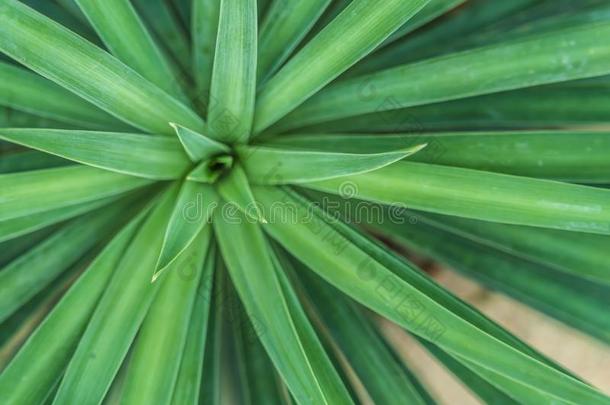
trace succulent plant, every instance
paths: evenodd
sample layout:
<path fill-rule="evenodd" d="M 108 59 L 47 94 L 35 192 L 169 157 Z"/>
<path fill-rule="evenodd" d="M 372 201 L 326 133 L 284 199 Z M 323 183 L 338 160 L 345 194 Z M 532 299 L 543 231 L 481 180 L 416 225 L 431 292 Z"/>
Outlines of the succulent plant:
<path fill-rule="evenodd" d="M 608 98 L 610 86 L 610 4 L 605 0 L 271 0 L 0 0 L 0 174 L 0 403 L 7 404 L 318 404 L 432 404 L 436 400 L 384 332 L 379 320 L 384 317 L 409 333 L 486 404 L 610 404 L 610 398 L 451 293 L 409 260 L 413 254 L 429 258 L 513 297 L 605 343 L 610 343 L 610 144 Z"/>

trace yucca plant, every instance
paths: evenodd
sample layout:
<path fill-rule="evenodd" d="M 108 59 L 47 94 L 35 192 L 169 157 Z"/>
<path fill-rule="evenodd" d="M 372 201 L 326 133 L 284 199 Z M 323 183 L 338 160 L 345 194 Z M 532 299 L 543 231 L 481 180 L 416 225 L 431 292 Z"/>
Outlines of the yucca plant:
<path fill-rule="evenodd" d="M 322 404 L 430 404 L 436 402 L 381 331 L 379 315 L 405 329 L 486 404 L 610 404 L 608 397 L 450 293 L 395 250 L 426 256 L 514 297 L 606 343 L 610 341 L 610 181 L 609 85 L 610 65 L 610 5 L 607 0 L 133 0 L 0 0 L 0 103 L 2 107 L 0 174 L 0 403 L 5 404 Z"/>

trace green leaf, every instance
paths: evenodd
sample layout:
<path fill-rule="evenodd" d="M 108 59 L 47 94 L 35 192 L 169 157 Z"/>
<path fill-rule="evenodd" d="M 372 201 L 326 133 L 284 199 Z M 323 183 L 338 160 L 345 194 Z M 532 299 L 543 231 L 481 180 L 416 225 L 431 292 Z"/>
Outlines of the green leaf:
<path fill-rule="evenodd" d="M 14 359 L 0 376 L 0 399 L 5 403 L 41 403 L 61 375 L 87 324 L 94 309 L 122 255 L 143 217 L 144 212 L 123 228 L 120 232 L 96 258 L 60 301 L 38 329 L 34 332 Z"/>
<path fill-rule="evenodd" d="M 128 123 L 145 130 L 160 134 L 173 134 L 169 123 L 174 122 L 198 130 L 203 130 L 204 121 L 188 108 L 170 96 L 110 55 L 16 0 L 6 0 L 0 6 L 0 49 L 18 61 Z"/>
<path fill-rule="evenodd" d="M 423 345 L 435 358 L 443 364 L 443 366 L 462 382 L 473 393 L 486 404 L 495 404 L 515 405 L 519 404 L 503 392 L 477 374 L 454 358 L 449 355 L 436 346 L 419 338 L 419 343 Z"/>
<path fill-rule="evenodd" d="M 297 132 L 312 133 L 378 132 L 393 133 L 407 132 L 416 133 L 439 131 L 509 129 L 525 129 L 563 127 L 602 124 L 610 120 L 610 115 L 603 105 L 608 90 L 600 83 L 594 87 L 568 87 L 573 81 L 558 84 L 536 87 L 427 105 L 376 112 L 331 121 L 304 127 Z M 273 127 L 276 132 L 296 132 L 287 121 Z"/>
<path fill-rule="evenodd" d="M 597 283 L 603 283 L 610 286 L 610 262 L 606 248 L 609 242 L 609 238 L 603 235 L 585 234 L 545 229 L 491 223 L 455 217 L 417 213 L 417 217 L 428 224 L 473 241 L 505 252 L 577 277 L 588 279 Z"/>
<path fill-rule="evenodd" d="M 303 403 L 339 404 L 352 402 L 348 394 L 324 352 L 293 292 L 282 278 L 281 270 L 272 259 L 270 249 L 258 224 L 250 222 L 242 214 L 237 218 L 241 221 L 228 221 L 217 212 L 214 219 L 214 227 L 219 240 L 220 249 L 228 267 L 231 278 L 254 326 L 271 359 L 297 401 Z"/>
<path fill-rule="evenodd" d="M 303 283 L 302 292 L 308 296 L 307 303 L 312 309 L 320 320 L 321 328 L 336 345 L 354 371 L 375 404 L 417 404 L 424 405 L 429 403 L 419 393 L 413 382 L 414 376 L 397 358 L 371 322 L 365 318 L 361 312 L 341 294 L 314 276 L 303 266 L 295 263 L 299 276 Z"/>
<path fill-rule="evenodd" d="M 240 160 L 248 177 L 253 184 L 292 184 L 305 183 L 336 178 L 373 171 L 385 167 L 416 153 L 427 145 L 418 145 L 409 149 L 397 150 L 385 153 L 373 154 L 354 154 L 311 151 L 303 151 L 255 146 L 251 147 L 241 147 L 237 149 Z"/>
<path fill-rule="evenodd" d="M 443 225 L 416 214 L 410 217 L 417 219 L 397 225 L 387 220 L 375 228 L 393 240 L 406 245 L 422 254 L 434 257 L 441 262 L 458 270 L 490 287 L 504 292 L 534 307 L 607 343 L 610 342 L 610 321 L 607 316 L 610 306 L 607 297 L 610 292 L 610 286 L 589 281 L 575 275 L 559 272 L 544 265 L 521 259 L 519 252 L 507 253 L 505 249 L 490 245 L 481 240 L 469 240 L 448 232 Z M 559 244 L 555 250 L 558 256 L 562 254 L 562 248 Z"/>
<path fill-rule="evenodd" d="M 169 267 L 175 267 L 174 263 L 181 255 L 186 254 L 186 250 L 194 243 L 198 235 L 209 221 L 213 210 L 220 204 L 220 198 L 211 186 L 186 180 L 183 182 L 166 230 L 161 250 L 152 280 L 154 282 Z"/>
<path fill-rule="evenodd" d="M 106 127 L 116 128 L 124 126 L 118 120 L 52 82 L 34 73 L 14 65 L 0 62 L 0 105 L 13 108 L 43 117 L 71 124 L 100 129 Z"/>
<path fill-rule="evenodd" d="M 192 0 L 193 11 L 191 25 L 193 61 L 193 73 L 196 85 L 197 99 L 202 106 L 203 113 L 207 113 L 210 103 L 210 87 L 213 69 L 220 10 L 220 0 Z"/>
<path fill-rule="evenodd" d="M 149 180 L 127 176 L 85 166 L 69 166 L 66 167 L 0 175 L 0 187 L 3 191 L 3 197 L 0 201 L 0 221 L 16 218 L 97 200 L 121 194 L 126 192 L 150 184 Z"/>
<path fill-rule="evenodd" d="M 103 206 L 106 206 L 116 201 L 116 197 L 101 199 L 85 203 L 56 209 L 39 213 L 11 219 L 2 222 L 2 226 L 0 230 L 0 243 L 35 231 L 40 229 L 75 217 Z"/>
<path fill-rule="evenodd" d="M 23 127 L 27 128 L 36 127 L 42 128 L 73 129 L 78 128 L 75 125 L 44 117 L 8 107 L 4 107 L 0 106 L 0 127 L 12 127 L 16 128 Z M 80 128 L 85 130 L 86 125 L 81 125 Z M 107 130 L 110 126 L 106 126 Z"/>
<path fill-rule="evenodd" d="M 24 345 L 30 336 L 41 324 L 57 302 L 62 296 L 74 281 L 79 272 L 80 272 L 92 258 L 88 256 L 85 256 L 46 287 L 39 292 L 24 305 L 19 308 L 15 313 L 2 323 L 2 328 L 0 332 L 0 369 L 5 370 L 7 366 L 15 357 L 17 353 Z"/>
<path fill-rule="evenodd" d="M 123 203 L 91 213 L 75 220 L 58 230 L 49 237 L 18 258 L 11 262 L 0 271 L 0 322 L 4 320 L 46 286 L 98 244 L 107 235 L 115 228 L 121 213 L 127 206 Z"/>
<path fill-rule="evenodd" d="M 409 208 L 501 223 L 551 228 L 590 233 L 610 234 L 610 191 L 591 187 L 457 168 L 404 161 L 366 174 L 305 184 L 307 187 L 336 194 L 346 194 L 350 197 L 389 204 L 399 208 Z"/>
<path fill-rule="evenodd" d="M 201 380 L 195 381 L 195 384 L 199 383 L 200 390 L 199 403 L 214 405 L 223 405 L 222 399 L 224 399 L 222 393 L 222 366 L 227 362 L 222 360 L 227 341 L 225 338 L 226 321 L 225 314 L 227 298 L 225 285 L 227 281 L 226 271 L 219 252 L 217 250 L 216 263 L 214 274 L 209 319 L 210 328 L 208 328 L 204 351 L 202 376 Z M 175 405 L 182 405 L 182 403 L 175 403 Z"/>
<path fill-rule="evenodd" d="M 22 2 L 33 8 L 57 22 L 82 36 L 87 39 L 95 43 L 99 42 L 99 39 L 96 34 L 86 22 L 82 15 L 82 14 L 77 17 L 65 9 L 59 4 L 62 0 L 56 2 L 52 2 L 44 0 L 24 0 Z"/>
<path fill-rule="evenodd" d="M 15 150 L 17 151 L 7 153 L 6 155 L 0 153 L 0 173 L 4 174 L 37 170 L 51 168 L 66 166 L 70 164 L 69 161 L 59 157 L 38 151 L 26 150 Z"/>
<path fill-rule="evenodd" d="M 431 145 L 411 158 L 412 161 L 498 172 L 509 174 L 571 182 L 609 184 L 610 180 L 610 163 L 607 158 L 610 153 L 610 133 L 605 131 L 563 130 L 546 131 L 459 132 L 451 133 L 382 135 L 378 134 L 327 134 L 284 136 L 274 138 L 269 142 L 271 146 L 321 150 L 331 152 L 358 153 L 383 153 L 407 148 L 420 143 Z"/>
<path fill-rule="evenodd" d="M 429 0 L 387 0 L 382 3 L 365 0 L 354 0 L 347 8 L 300 51 L 263 87 L 257 98 L 254 132 L 259 133 L 294 109 L 359 60 L 370 52 L 423 7 Z"/>
<path fill-rule="evenodd" d="M 210 103 L 208 118 L 209 135 L 215 139 L 231 143 L 238 142 L 244 142 L 248 139 L 253 122 L 256 86 L 257 30 L 257 12 L 255 0 L 238 0 L 229 2 L 221 0 L 219 24 L 211 86 Z"/>
<path fill-rule="evenodd" d="M 606 60 L 610 52 L 610 46 L 601 39 L 610 35 L 610 23 L 596 23 L 506 42 L 398 67 L 336 83 L 309 100 L 285 119 L 294 127 L 362 114 L 415 106 L 540 85 L 603 75 L 610 73 Z M 430 72 L 443 72 L 442 76 L 430 74 Z"/>
<path fill-rule="evenodd" d="M 450 52 L 457 42 L 456 39 L 467 37 L 483 31 L 487 28 L 496 26 L 498 22 L 507 21 L 511 16 L 515 16 L 537 3 L 544 3 L 537 0 L 515 0 L 508 2 L 491 2 L 483 0 L 477 0 L 467 2 L 453 13 L 449 14 L 440 22 L 410 35 L 408 39 L 391 44 L 355 66 L 350 73 L 354 76 L 364 73 L 369 73 L 400 65 L 404 63 L 424 59 Z M 551 4 L 556 8 L 557 1 Z"/>
<path fill-rule="evenodd" d="M 157 43 L 163 44 L 166 51 L 173 56 L 173 58 L 184 72 L 189 72 L 191 58 L 190 51 L 189 39 L 177 15 L 169 2 L 162 0 L 132 0 L 132 1 L 140 15 L 145 19 L 154 34 Z"/>
<path fill-rule="evenodd" d="M 330 0 L 290 0 L 286 1 L 274 1 L 265 15 L 260 31 L 258 42 L 259 46 L 257 76 L 259 86 L 278 70 L 309 31 L 331 2 Z"/>
<path fill-rule="evenodd" d="M 221 197 L 244 213 L 250 218 L 256 221 L 266 222 L 252 193 L 248 179 L 244 170 L 239 164 L 235 164 L 227 175 L 220 179 L 217 185 L 217 190 Z M 232 215 L 227 211 L 226 215 Z"/>
<path fill-rule="evenodd" d="M 177 405 L 188 404 L 196 404 L 200 396 L 203 373 L 204 354 L 208 346 L 207 337 L 208 333 L 214 326 L 210 319 L 212 315 L 210 309 L 213 297 L 212 293 L 217 257 L 217 249 L 212 245 L 209 250 L 205 260 L 189 324 L 188 332 L 178 375 L 174 389 L 172 403 Z M 211 385 L 206 374 L 206 386 Z"/>
<path fill-rule="evenodd" d="M 129 0 L 106 0 L 102 2 L 93 0 L 75 0 L 107 47 L 117 58 L 163 90 L 179 99 L 188 103 L 187 99 L 175 78 L 171 65 L 164 55 L 155 43 Z"/>
<path fill-rule="evenodd" d="M 236 364 L 238 385 L 240 404 L 254 404 L 285 405 L 286 396 L 289 396 L 287 389 L 281 380 L 257 335 L 256 325 L 252 324 L 236 292 L 231 288 L 228 299 L 230 324 L 233 337 L 233 345 L 228 348 L 234 353 L 232 359 Z"/>
<path fill-rule="evenodd" d="M 162 283 L 150 283 L 151 273 L 157 258 L 156 252 L 160 251 L 163 235 L 162 230 L 166 224 L 178 191 L 175 186 L 164 192 L 163 197 L 156 201 L 156 206 L 138 231 L 124 255 L 97 306 L 67 368 L 55 399 L 55 403 L 100 403 L 111 384 L 158 290 Z"/>
<path fill-rule="evenodd" d="M 0 243 L 0 266 L 4 266 L 29 250 L 49 236 L 59 228 L 59 224 L 54 226 L 50 226 L 26 235 L 13 239 Z"/>
<path fill-rule="evenodd" d="M 202 273 L 204 260 L 209 251 L 211 236 L 211 228 L 206 228 L 195 240 L 191 246 L 172 266 L 172 270 L 163 279 L 158 293 L 155 298 L 141 327 L 134 345 L 132 358 L 128 368 L 122 399 L 123 403 L 144 403 L 171 404 L 175 383 L 179 373 L 195 299 Z"/>
<path fill-rule="evenodd" d="M 368 307 L 425 339 L 433 342 L 449 352 L 481 366 L 482 368 L 510 379 L 514 383 L 529 389 L 535 389 L 549 401 L 557 399 L 580 404 L 585 398 L 588 403 L 608 404 L 610 399 L 598 391 L 560 371 L 550 367 L 510 345 L 499 340 L 478 327 L 413 284 L 407 282 L 337 231 L 317 214 L 320 209 L 302 204 L 280 189 L 266 188 L 257 188 L 257 199 L 264 205 L 267 214 L 276 218 L 285 218 L 289 208 L 292 221 L 280 220 L 271 222 L 264 227 L 281 244 L 314 271 L 345 293 Z M 282 200 L 283 204 L 273 203 Z"/>
<path fill-rule="evenodd" d="M 192 161 L 196 163 L 209 159 L 216 155 L 230 152 L 229 148 L 223 144 L 216 141 L 201 134 L 184 127 L 174 124 L 172 124 L 184 149 Z"/>
<path fill-rule="evenodd" d="M 523 176 L 551 179 L 560 181 L 610 184 L 610 164 L 607 157 L 610 153 L 610 133 L 597 131 L 565 130 L 556 131 L 533 132 L 529 131 L 509 132 L 437 134 L 433 136 L 423 136 L 417 141 L 430 143 L 432 139 L 444 148 L 444 153 L 422 151 L 422 154 L 414 157 L 415 161 L 504 173 Z"/>
<path fill-rule="evenodd" d="M 124 174 L 156 180 L 167 180 L 179 178 L 185 174 L 191 163 L 177 139 L 166 137 L 137 134 L 67 130 L 31 129 L 0 129 L 0 138 L 8 141 L 56 155 L 87 165 Z"/>
<path fill-rule="evenodd" d="M 466 0 L 430 0 L 430 2 L 417 14 L 414 17 L 401 27 L 385 41 L 382 45 L 383 46 L 398 40 L 421 27 L 427 23 L 455 8 L 464 3 Z M 373 58 L 375 57 L 375 53 L 369 56 Z"/>
<path fill-rule="evenodd" d="M 550 360 L 486 317 L 473 307 L 462 301 L 438 284 L 426 274 L 419 270 L 412 264 L 388 249 L 386 245 L 377 242 L 341 220 L 345 220 L 355 224 L 362 223 L 363 215 L 367 215 L 366 226 L 378 224 L 395 223 L 401 225 L 409 218 L 404 218 L 406 211 L 402 209 L 396 210 L 386 207 L 373 206 L 369 203 L 360 201 L 354 204 L 354 200 L 342 199 L 326 194 L 308 192 L 309 198 L 304 197 L 293 192 L 288 196 L 316 212 L 325 223 L 330 225 L 345 238 L 396 275 L 408 283 L 414 286 L 445 307 L 494 338 L 507 344 L 527 355 L 570 376 L 571 373 Z M 366 280 L 370 275 L 365 262 L 362 266 L 357 272 Z M 284 200 L 291 209 L 290 199 Z"/>

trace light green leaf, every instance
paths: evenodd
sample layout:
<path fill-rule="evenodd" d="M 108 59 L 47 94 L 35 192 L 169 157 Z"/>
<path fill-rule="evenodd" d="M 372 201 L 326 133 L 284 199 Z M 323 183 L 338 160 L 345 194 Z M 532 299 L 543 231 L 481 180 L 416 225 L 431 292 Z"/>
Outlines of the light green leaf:
<path fill-rule="evenodd" d="M 166 137 L 137 134 L 67 130 L 31 129 L 0 129 L 0 138 L 8 141 L 56 155 L 87 165 L 124 174 L 156 180 L 167 180 L 179 178 L 186 173 L 191 163 L 177 139 Z"/>
<path fill-rule="evenodd" d="M 174 262 L 185 253 L 195 241 L 197 236 L 209 222 L 212 212 L 220 203 L 220 198 L 211 186 L 186 180 L 183 182 L 171 216 L 165 232 L 164 240 L 152 280 L 154 282 L 169 267 L 175 267 Z"/>
<path fill-rule="evenodd" d="M 286 64 L 263 88 L 257 98 L 254 132 L 259 133 L 293 110 L 335 78 L 373 50 L 384 40 L 422 8 L 429 0 L 387 0 L 381 3 L 367 0 L 354 0 L 342 13 L 327 26 Z"/>
<path fill-rule="evenodd" d="M 177 379 L 173 395 L 172 404 L 178 405 L 189 404 L 197 404 L 200 395 L 203 372 L 204 356 L 208 344 L 207 337 L 208 333 L 214 326 L 210 319 L 212 315 L 210 309 L 213 297 L 213 282 L 215 274 L 216 263 L 218 254 L 216 248 L 212 244 L 206 256 L 189 324 L 188 332 Z M 206 375 L 206 388 L 211 385 L 209 375 Z"/>
<path fill-rule="evenodd" d="M 149 180 L 127 176 L 85 166 L 70 166 L 58 168 L 0 175 L 0 188 L 3 192 L 3 196 L 0 200 L 0 221 L 26 216 L 65 207 L 93 201 L 121 194 L 141 187 L 150 184 Z"/>
<path fill-rule="evenodd" d="M 302 280 L 301 292 L 308 297 L 307 303 L 319 319 L 321 324 L 319 328 L 331 339 L 353 369 L 369 395 L 375 404 L 415 404 L 424 405 L 429 404 L 428 399 L 421 396 L 413 381 L 415 377 L 397 358 L 371 322 L 364 317 L 362 313 L 339 292 L 327 285 L 301 265 L 295 263 L 297 272 Z"/>
<path fill-rule="evenodd" d="M 201 106 L 202 111 L 207 114 L 210 103 L 210 87 L 214 62 L 220 7 L 220 0 L 192 0 L 192 17 L 191 26 L 193 61 L 193 74 L 195 79 L 197 96 L 196 98 Z"/>
<path fill-rule="evenodd" d="M 209 135 L 215 139 L 231 143 L 238 142 L 244 142 L 248 139 L 253 121 L 256 87 L 257 29 L 257 13 L 256 2 L 252 0 L 237 0 L 233 1 L 221 1 L 219 24 L 211 86 L 210 102 L 208 118 Z"/>
<path fill-rule="evenodd" d="M 101 110 L 50 81 L 32 72 L 14 65 L 0 62 L 0 105 L 13 108 L 43 117 L 75 125 L 79 125 L 91 128 L 120 128 L 124 126 L 121 122 Z"/>
<path fill-rule="evenodd" d="M 337 197 L 326 194 L 308 192 L 310 199 L 293 192 L 289 196 L 316 212 L 323 219 L 325 224 L 330 225 L 351 243 L 355 245 L 373 259 L 378 262 L 403 280 L 420 290 L 443 306 L 494 338 L 507 344 L 533 358 L 568 375 L 572 375 L 569 371 L 550 360 L 485 316 L 470 305 L 462 301 L 438 284 L 426 274 L 400 256 L 388 249 L 387 245 L 377 242 L 341 220 L 342 219 L 354 224 L 361 224 L 364 220 L 367 225 L 394 223 L 401 227 L 409 218 L 407 212 L 402 209 L 395 210 L 390 207 L 380 207 L 361 201 L 356 201 Z M 358 271 L 366 280 L 369 270 L 365 264 Z M 316 207 L 326 207 L 325 211 Z M 291 203 L 288 198 L 284 203 Z M 368 216 L 363 220 L 363 214 Z"/>
<path fill-rule="evenodd" d="M 169 123 L 174 122 L 198 130 L 203 130 L 204 121 L 188 108 L 170 96 L 110 55 L 16 0 L 5 0 L 0 6 L 0 49 L 18 61 L 128 123 L 145 130 L 159 134 L 173 134 Z"/>
<path fill-rule="evenodd" d="M 122 399 L 123 403 L 164 404 L 171 404 L 174 386 L 177 379 L 188 334 L 189 326 L 205 258 L 209 251 L 211 236 L 211 229 L 207 228 L 200 233 L 188 249 L 171 267 L 173 271 L 168 271 L 141 327 L 134 345 L 132 358 L 128 368 Z"/>
<path fill-rule="evenodd" d="M 176 124 L 171 124 L 175 131 L 186 152 L 192 161 L 196 163 L 209 159 L 216 155 L 229 152 L 229 148 L 223 144 L 194 131 Z"/>
<path fill-rule="evenodd" d="M 273 237 L 300 260 L 326 280 L 356 300 L 421 337 L 434 343 L 451 353 L 459 356 L 526 388 L 536 390 L 548 400 L 561 400 L 580 404 L 585 398 L 588 403 L 610 404 L 610 399 L 593 388 L 499 340 L 438 301 L 414 284 L 407 282 L 348 239 L 319 216 L 319 208 L 304 205 L 278 188 L 257 188 L 257 198 L 266 209 L 266 214 L 278 219 L 264 226 Z M 289 211 L 292 221 L 282 220 Z"/>
<path fill-rule="evenodd" d="M 419 145 L 409 149 L 397 150 L 385 153 L 373 154 L 356 154 L 309 151 L 301 151 L 257 146 L 251 147 L 238 147 L 237 151 L 242 165 L 250 181 L 254 184 L 293 184 L 313 182 L 373 171 L 385 167 L 416 153 L 427 145 Z"/>
<path fill-rule="evenodd" d="M 328 359 L 323 353 L 320 343 L 313 339 L 312 330 L 294 295 L 280 279 L 280 270 L 271 258 L 271 251 L 258 224 L 249 222 L 243 214 L 239 216 L 240 221 L 228 221 L 217 212 L 214 219 L 214 228 L 219 239 L 220 249 L 227 264 L 232 281 L 235 286 L 261 341 L 270 357 L 292 393 L 298 402 L 328 404 L 352 403 Z M 334 375 L 334 380 L 320 377 Z"/>
<path fill-rule="evenodd" d="M 121 212 L 127 209 L 127 204 L 116 204 L 111 207 L 96 211 L 75 220 L 55 232 L 49 237 L 18 258 L 11 262 L 0 271 L 0 323 L 46 286 L 103 240 L 116 226 L 121 221 Z"/>
<path fill-rule="evenodd" d="M 376 112 L 331 121 L 304 127 L 297 131 L 305 133 L 369 133 L 373 132 L 396 133 L 406 132 L 413 133 L 440 131 L 511 129 L 526 129 L 597 125 L 610 121 L 610 113 L 602 106 L 608 91 L 600 82 L 595 86 L 568 87 L 573 81 L 558 84 L 542 86 L 427 105 Z M 272 130 L 279 132 L 298 132 L 291 128 L 290 122 L 283 122 Z"/>
<path fill-rule="evenodd" d="M 96 308 L 68 366 L 56 396 L 55 403 L 100 403 L 108 390 L 158 290 L 162 283 L 151 283 L 150 278 L 162 243 L 163 229 L 167 222 L 178 190 L 175 186 L 164 192 L 163 197 L 156 201 L 156 206 L 138 231 L 124 255 Z"/>
<path fill-rule="evenodd" d="M 271 139 L 268 143 L 272 146 L 320 150 L 330 152 L 357 153 L 381 153 L 404 149 L 420 143 L 431 145 L 411 158 L 412 161 L 498 172 L 509 174 L 571 182 L 609 184 L 610 180 L 610 163 L 607 158 L 610 153 L 610 132 L 605 131 L 579 130 L 523 131 L 489 131 L 419 134 L 321 134 L 282 136 Z"/>
<path fill-rule="evenodd" d="M 536 132 L 527 131 L 509 132 L 437 134 L 419 137 L 418 142 L 435 142 L 443 149 L 443 153 L 425 151 L 414 157 L 414 161 L 453 166 L 525 176 L 572 182 L 610 184 L 610 163 L 607 158 L 610 154 L 610 133 L 605 131 L 564 130 Z"/>
<path fill-rule="evenodd" d="M 176 80 L 169 62 L 155 43 L 133 7 L 130 0 L 75 0 L 107 47 L 117 58 L 163 90 L 188 104 L 188 100 Z"/>
<path fill-rule="evenodd" d="M 604 75 L 610 73 L 610 68 L 606 62 L 610 51 L 610 45 L 601 39 L 610 35 L 610 22 L 605 23 L 588 24 L 547 34 L 532 36 L 411 64 L 405 65 L 337 83 L 321 92 L 309 100 L 285 120 L 293 127 L 362 114 L 396 109 L 458 99 L 544 84 Z M 429 72 L 444 72 L 441 76 Z"/>
<path fill-rule="evenodd" d="M 457 168 L 404 161 L 366 174 L 305 184 L 307 187 L 336 194 L 344 194 L 348 188 L 350 197 L 389 204 L 395 207 L 409 208 L 501 223 L 551 228 L 590 233 L 610 234 L 610 191 L 591 187 Z"/>
<path fill-rule="evenodd" d="M 97 257 L 65 295 L 41 325 L 31 336 L 4 372 L 0 376 L 0 399 L 4 403 L 41 403 L 58 380 L 78 342 L 94 309 L 122 255 L 143 217 L 144 212 L 130 222 L 108 245 Z"/>
<path fill-rule="evenodd" d="M 258 87 L 278 70 L 309 31 L 331 2 L 331 0 L 289 0 L 287 1 L 273 1 L 263 20 L 259 36 L 258 66 L 257 71 Z"/>
<path fill-rule="evenodd" d="M 266 222 L 258 205 L 253 196 L 248 179 L 244 170 L 238 163 L 231 168 L 230 172 L 220 179 L 217 185 L 217 190 L 221 197 L 244 213 L 250 218 L 256 221 Z M 228 210 L 226 215 L 230 215 Z"/>
<path fill-rule="evenodd" d="M 490 245 L 483 240 L 468 240 L 449 232 L 442 225 L 418 214 L 410 216 L 418 221 L 406 221 L 400 226 L 387 221 L 374 228 L 401 244 L 405 244 L 421 254 L 434 257 L 441 262 L 458 270 L 493 289 L 498 289 L 534 307 L 607 343 L 610 342 L 610 321 L 607 315 L 610 308 L 607 298 L 610 293 L 610 286 L 586 280 L 576 275 L 558 271 L 541 264 L 519 258 L 520 252 L 507 253 L 505 249 Z M 559 244 L 555 249 L 558 256 L 562 255 L 562 248 Z"/>
<path fill-rule="evenodd" d="M 609 253 L 606 248 L 610 240 L 607 236 L 601 235 L 576 233 L 546 229 L 500 224 L 439 215 L 417 213 L 416 217 L 423 222 L 443 230 L 510 254 L 554 269 L 581 278 L 585 278 L 595 282 L 610 285 L 610 260 Z"/>
<path fill-rule="evenodd" d="M 77 205 L 69 206 L 34 214 L 2 221 L 0 231 L 0 243 L 38 230 L 48 226 L 54 224 L 70 219 L 116 201 L 117 197 L 113 196 L 108 198 L 96 200 Z"/>

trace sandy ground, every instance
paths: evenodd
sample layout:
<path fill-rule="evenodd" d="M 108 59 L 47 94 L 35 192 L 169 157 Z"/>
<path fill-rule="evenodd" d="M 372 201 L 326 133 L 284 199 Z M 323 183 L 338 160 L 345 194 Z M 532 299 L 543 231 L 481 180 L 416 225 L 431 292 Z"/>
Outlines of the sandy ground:
<path fill-rule="evenodd" d="M 528 343 L 603 391 L 610 395 L 610 347 L 603 344 L 520 303 L 500 294 L 489 292 L 473 282 L 447 270 L 441 270 L 434 276 L 438 281 L 466 301 L 472 304 L 488 316 Z M 384 322 L 386 334 L 396 346 L 401 348 L 401 354 L 420 377 L 438 401 L 445 404 L 458 405 L 480 404 L 480 402 L 451 375 L 399 328 Z"/>

